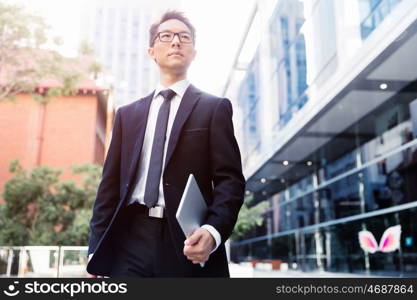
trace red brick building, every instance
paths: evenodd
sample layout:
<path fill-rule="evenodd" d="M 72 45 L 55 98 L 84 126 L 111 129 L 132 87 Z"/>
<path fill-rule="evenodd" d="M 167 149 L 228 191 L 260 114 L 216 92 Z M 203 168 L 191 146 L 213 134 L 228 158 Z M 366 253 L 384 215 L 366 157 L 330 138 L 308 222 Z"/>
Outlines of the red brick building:
<path fill-rule="evenodd" d="M 51 99 L 47 104 L 42 104 L 32 99 L 30 95 L 24 94 L 19 94 L 14 102 L 4 100 L 0 102 L 0 193 L 4 192 L 4 183 L 13 176 L 8 170 L 9 162 L 13 159 L 18 158 L 23 168 L 28 169 L 41 165 L 62 169 L 61 180 L 73 179 L 77 181 L 80 179 L 71 176 L 70 165 L 89 162 L 103 164 L 112 126 L 114 111 L 109 91 L 99 87 L 92 81 L 87 81 L 78 86 L 78 94 L 74 96 L 65 96 Z M 39 89 L 48 89 L 46 85 Z M 0 194 L 0 202 L 4 201 Z"/>

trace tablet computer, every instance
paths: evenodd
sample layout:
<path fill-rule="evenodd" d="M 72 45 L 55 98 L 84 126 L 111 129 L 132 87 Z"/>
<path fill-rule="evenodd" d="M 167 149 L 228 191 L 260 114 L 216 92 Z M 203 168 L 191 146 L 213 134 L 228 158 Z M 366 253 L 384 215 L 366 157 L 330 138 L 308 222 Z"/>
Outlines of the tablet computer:
<path fill-rule="evenodd" d="M 187 238 L 192 235 L 193 231 L 197 229 L 202 226 L 207 212 L 207 205 L 202 194 L 194 176 L 190 174 L 185 188 L 178 208 L 176 213 L 176 217 L 180 226 L 184 233 Z M 203 267 L 204 263 L 199 264 Z"/>
<path fill-rule="evenodd" d="M 207 211 L 207 206 L 202 194 L 193 174 L 190 174 L 185 188 L 178 208 L 176 213 L 176 217 L 186 237 L 188 237 L 192 234 L 194 230 L 198 229 L 203 224 Z"/>

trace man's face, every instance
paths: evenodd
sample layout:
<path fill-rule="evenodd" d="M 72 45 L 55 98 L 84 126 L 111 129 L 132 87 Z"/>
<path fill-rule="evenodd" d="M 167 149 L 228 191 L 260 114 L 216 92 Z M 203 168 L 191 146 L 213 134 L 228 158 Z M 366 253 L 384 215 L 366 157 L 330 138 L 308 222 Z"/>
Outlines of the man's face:
<path fill-rule="evenodd" d="M 148 48 L 148 52 L 149 56 L 156 61 L 162 71 L 178 73 L 184 73 L 188 68 L 194 58 L 196 53 L 193 42 L 189 43 L 181 42 L 178 35 L 174 35 L 172 42 L 162 42 L 157 36 L 152 47 Z M 185 24 L 178 20 L 174 19 L 170 19 L 159 25 L 157 33 L 163 32 L 182 33 L 186 32 L 191 36 L 191 31 Z"/>

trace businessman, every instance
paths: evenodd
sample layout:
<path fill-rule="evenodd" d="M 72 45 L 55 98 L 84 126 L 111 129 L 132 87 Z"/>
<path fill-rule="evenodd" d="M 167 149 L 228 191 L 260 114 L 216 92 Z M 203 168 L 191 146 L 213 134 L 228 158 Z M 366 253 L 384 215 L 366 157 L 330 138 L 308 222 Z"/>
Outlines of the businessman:
<path fill-rule="evenodd" d="M 232 105 L 228 99 L 214 96 L 197 89 L 187 79 L 187 70 L 196 55 L 195 44 L 195 28 L 181 12 L 168 11 L 149 30 L 150 36 L 148 54 L 158 65 L 160 72 L 160 82 L 151 94 L 117 110 L 110 144 L 90 223 L 89 258 L 87 269 L 89 277 L 230 277 L 224 243 L 231 234 L 243 201 L 245 182 L 242 172 L 240 152 L 234 134 L 232 119 Z M 189 174 L 194 174 L 208 207 L 204 223 L 189 238 L 184 235 L 175 217 Z M 204 268 L 199 265 L 205 261 Z"/>

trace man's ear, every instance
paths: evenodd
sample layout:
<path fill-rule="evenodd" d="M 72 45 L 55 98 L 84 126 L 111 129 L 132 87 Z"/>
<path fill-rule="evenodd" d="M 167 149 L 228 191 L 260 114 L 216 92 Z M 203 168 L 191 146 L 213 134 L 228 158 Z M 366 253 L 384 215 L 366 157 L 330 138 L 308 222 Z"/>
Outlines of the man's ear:
<path fill-rule="evenodd" d="M 149 47 L 147 51 L 148 56 L 152 58 L 153 58 L 154 54 L 154 50 L 153 47 Z"/>
<path fill-rule="evenodd" d="M 157 63 L 154 53 L 154 49 L 153 47 L 149 47 L 147 52 L 149 57 L 155 61 Z"/>

